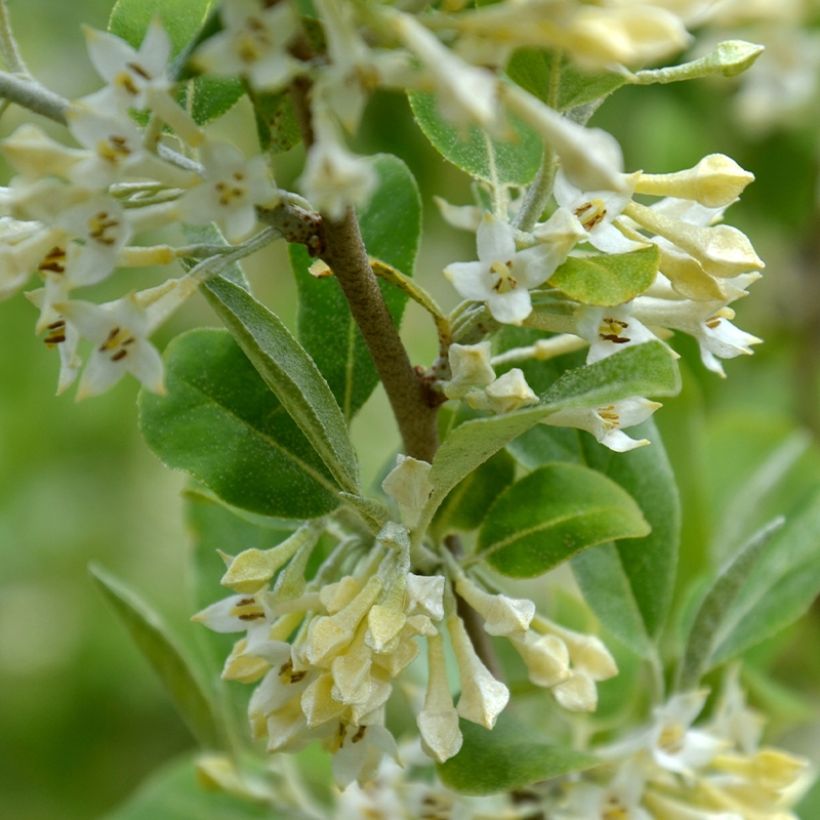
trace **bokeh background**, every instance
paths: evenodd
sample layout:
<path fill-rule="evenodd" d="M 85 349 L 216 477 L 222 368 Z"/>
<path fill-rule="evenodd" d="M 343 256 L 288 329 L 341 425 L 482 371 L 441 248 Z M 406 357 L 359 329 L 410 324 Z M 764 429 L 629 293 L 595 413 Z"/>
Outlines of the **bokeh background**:
<path fill-rule="evenodd" d="M 54 398 L 57 360 L 33 334 L 34 309 L 21 296 L 0 306 L 0 768 L 0 797 L 15 819 L 99 817 L 127 796 L 151 770 L 193 744 L 159 685 L 90 581 L 86 565 L 95 561 L 131 583 L 160 611 L 185 644 L 196 643 L 187 566 L 190 548 L 179 499 L 183 478 L 165 469 L 141 441 L 136 424 L 136 384 L 127 380 L 105 396 L 76 405 L 71 395 Z M 709 541 L 721 513 L 737 502 L 736 487 L 787 441 L 799 455 L 789 464 L 782 487 L 764 498 L 763 511 L 786 509 L 820 480 L 817 438 L 820 428 L 820 307 L 817 88 L 795 110 L 748 123 L 733 105 L 735 81 L 701 82 L 676 86 L 622 90 L 599 111 L 593 122 L 611 130 L 623 143 L 628 167 L 661 172 L 687 167 L 709 152 L 727 152 L 758 177 L 731 213 L 731 221 L 748 232 L 768 265 L 765 277 L 738 308 L 739 326 L 766 339 L 754 357 L 728 362 L 726 383 L 701 368 L 692 345 L 682 343 L 686 390 L 657 415 L 685 494 L 683 573 L 693 573 L 719 545 Z M 360 149 L 390 151 L 403 157 L 417 175 L 423 194 L 427 227 L 417 274 L 446 307 L 457 301 L 439 273 L 445 263 L 474 256 L 470 237 L 443 228 L 431 199 L 435 193 L 459 204 L 469 201 L 468 181 L 434 154 L 414 127 L 403 100 L 383 95 L 371 103 Z M 820 749 L 816 707 L 820 696 L 820 631 L 816 608 L 811 618 L 755 652 L 749 681 L 758 702 L 776 704 L 779 716 L 773 731 L 797 750 Z M 27 62 L 38 78 L 67 97 L 96 89 L 78 22 L 104 29 L 110 9 L 109 0 L 11 0 L 11 10 Z M 384 397 L 377 393 L 354 425 L 366 474 L 374 475 L 397 442 Z M 248 265 L 257 292 L 287 320 L 295 316 L 294 290 L 281 247 Z M 410 308 L 403 332 L 417 362 L 429 362 L 434 352 L 427 318 Z M 249 152 L 255 150 L 247 109 L 240 106 L 215 127 L 234 136 Z M 202 302 L 189 306 L 159 336 L 160 345 L 191 324 L 217 324 Z M 278 162 L 280 180 L 293 179 L 301 157 L 299 147 Z M 30 116 L 12 107 L 0 120 L 3 137 Z M 756 68 L 764 78 L 778 66 L 764 55 Z M 751 24 L 745 36 L 759 41 L 769 30 Z M 804 817 L 820 817 L 818 803 L 806 803 Z M 111 294 L 129 288 L 121 273 Z"/>

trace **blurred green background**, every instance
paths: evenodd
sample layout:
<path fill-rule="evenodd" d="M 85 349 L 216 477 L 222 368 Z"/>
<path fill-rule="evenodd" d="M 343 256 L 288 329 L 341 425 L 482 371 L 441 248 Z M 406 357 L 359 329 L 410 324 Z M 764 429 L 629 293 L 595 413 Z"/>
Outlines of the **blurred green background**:
<path fill-rule="evenodd" d="M 127 380 L 103 397 L 77 405 L 70 394 L 55 399 L 57 360 L 33 334 L 34 309 L 20 296 L 0 307 L 0 546 L 3 563 L 0 594 L 0 794 L 15 818 L 82 818 L 99 816 L 122 800 L 153 769 L 193 743 L 157 683 L 89 579 L 86 564 L 95 560 L 140 589 L 188 644 L 197 642 L 186 570 L 189 547 L 179 496 L 183 478 L 165 469 L 142 442 L 136 427 L 135 384 Z M 820 479 L 818 363 L 820 356 L 820 274 L 818 270 L 817 107 L 807 112 L 806 127 L 749 136 L 728 105 L 730 83 L 701 83 L 684 86 L 625 90 L 606 104 L 593 120 L 622 139 L 628 167 L 667 172 L 692 165 L 705 153 L 724 151 L 758 176 L 731 215 L 731 222 L 748 231 L 769 268 L 738 311 L 739 326 L 766 339 L 754 357 L 727 363 L 728 383 L 703 370 L 691 345 L 682 343 L 687 389 L 657 415 L 685 493 L 684 572 L 693 573 L 707 559 L 709 529 L 731 502 L 739 484 L 797 430 L 802 454 L 790 468 L 781 489 L 767 496 L 761 512 L 787 508 Z M 428 150 L 401 100 L 384 96 L 373 100 L 359 148 L 399 153 L 416 173 L 423 192 L 427 227 L 417 274 L 446 307 L 456 300 L 439 273 L 446 262 L 474 257 L 471 237 L 442 228 L 431 199 L 435 193 L 459 204 L 468 202 L 468 181 Z M 77 22 L 104 29 L 110 5 L 106 0 L 78 0 L 70 5 L 46 0 L 12 0 L 11 7 L 26 59 L 37 78 L 66 96 L 78 96 L 96 88 Z M 757 699 L 779 704 L 775 729 L 796 751 L 820 748 L 816 716 L 820 662 L 818 626 L 816 617 L 754 653 Z M 384 397 L 376 394 L 354 426 L 366 474 L 373 476 L 397 443 Z M 289 321 L 295 316 L 294 292 L 281 247 L 248 265 L 258 292 Z M 427 318 L 411 308 L 403 331 L 417 362 L 429 362 L 435 349 Z M 201 302 L 187 308 L 159 337 L 160 344 L 191 323 L 217 324 Z M 240 134 L 242 147 L 254 151 L 246 110 L 240 107 L 215 128 Z M 0 123 L 3 137 L 29 117 L 12 107 Z M 297 173 L 299 148 L 279 168 L 283 182 Z M 112 294 L 130 287 L 121 273 Z"/>

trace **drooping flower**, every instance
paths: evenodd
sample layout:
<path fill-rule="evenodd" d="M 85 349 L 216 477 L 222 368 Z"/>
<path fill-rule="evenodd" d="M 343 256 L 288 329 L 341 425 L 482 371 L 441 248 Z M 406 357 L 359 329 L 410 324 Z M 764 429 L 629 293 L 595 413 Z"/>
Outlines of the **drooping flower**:
<path fill-rule="evenodd" d="M 651 443 L 648 439 L 636 440 L 624 433 L 623 429 L 640 424 L 651 416 L 661 405 L 641 397 L 631 397 L 608 405 L 591 408 L 580 408 L 562 409 L 546 417 L 541 423 L 553 426 L 562 426 L 575 427 L 591 432 L 601 444 L 617 452 L 625 452 Z"/>

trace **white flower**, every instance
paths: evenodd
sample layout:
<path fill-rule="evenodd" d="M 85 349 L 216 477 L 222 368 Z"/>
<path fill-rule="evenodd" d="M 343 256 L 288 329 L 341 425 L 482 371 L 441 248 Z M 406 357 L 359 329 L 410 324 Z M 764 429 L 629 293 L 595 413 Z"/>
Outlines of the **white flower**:
<path fill-rule="evenodd" d="M 498 116 L 496 78 L 492 72 L 471 65 L 454 54 L 452 50 L 443 45 L 434 35 L 410 15 L 397 13 L 386 16 L 397 35 L 411 52 L 418 58 L 430 74 L 436 89 L 436 97 L 443 115 L 451 121 L 467 125 L 473 122 L 489 129 L 495 125 Z"/>
<path fill-rule="evenodd" d="M 630 346 L 656 340 L 656 335 L 635 318 L 629 305 L 604 308 L 581 306 L 576 314 L 577 322 L 576 333 L 591 344 L 586 360 L 587 364 L 593 363 L 616 353 L 620 350 Z"/>
<path fill-rule="evenodd" d="M 501 323 L 520 324 L 530 314 L 532 307 L 529 290 L 538 286 L 549 278 L 559 263 L 552 258 L 549 246 L 543 243 L 522 251 L 516 251 L 514 229 L 508 224 L 500 221 L 491 214 L 486 212 L 478 229 L 477 236 L 478 262 L 452 263 L 445 268 L 444 273 L 463 298 L 486 302 L 492 316 Z"/>
<path fill-rule="evenodd" d="M 333 742 L 334 752 L 332 763 L 334 778 L 338 786 L 344 788 L 355 780 L 361 785 L 372 780 L 376 773 L 385 754 L 398 762 L 398 747 L 392 734 L 385 728 L 383 715 L 375 715 L 357 725 L 340 723 L 337 735 Z"/>
<path fill-rule="evenodd" d="M 202 138 L 202 134 L 195 122 L 176 102 L 171 95 L 172 84 L 167 76 L 167 65 L 171 55 L 172 43 L 158 18 L 151 21 L 139 50 L 135 50 L 130 44 L 112 34 L 85 27 L 85 34 L 89 56 L 100 77 L 108 82 L 108 88 L 96 96 L 101 102 L 107 98 L 107 90 L 115 103 L 124 113 L 131 108 L 140 109 L 150 108 L 175 129 L 180 136 L 192 145 L 198 145 Z"/>
<path fill-rule="evenodd" d="M 454 706 L 448 683 L 442 638 L 437 634 L 427 639 L 428 649 L 428 679 L 424 705 L 417 717 L 417 723 L 421 736 L 423 747 L 429 756 L 440 762 L 444 762 L 458 753 L 463 740 L 459 725 L 458 713 Z"/>
<path fill-rule="evenodd" d="M 362 207 L 366 205 L 378 183 L 377 175 L 369 160 L 351 153 L 330 130 L 317 133 L 317 140 L 309 150 L 303 173 L 299 180 L 299 184 L 305 196 L 317 210 L 335 220 L 340 220 L 350 206 Z"/>
<path fill-rule="evenodd" d="M 104 99 L 95 94 L 72 103 L 66 113 L 69 130 L 81 145 L 89 150 L 89 155 L 72 166 L 70 170 L 70 180 L 87 187 L 105 187 L 126 178 L 151 179 L 173 186 L 190 184 L 194 178 L 192 174 L 165 163 L 146 149 L 143 144 L 143 135 L 127 114 L 111 113 Z"/>
<path fill-rule="evenodd" d="M 708 693 L 705 689 L 676 695 L 654 710 L 654 723 L 646 737 L 646 748 L 650 751 L 656 764 L 667 771 L 683 774 L 689 774 L 711 762 L 714 756 L 726 745 L 724 741 L 705 731 L 691 728 L 693 722 L 702 709 Z"/>
<path fill-rule="evenodd" d="M 110 388 L 128 371 L 135 376 L 147 389 L 157 393 L 164 392 L 162 359 L 154 346 L 148 340 L 148 336 L 197 288 L 194 281 L 184 277 L 149 290 L 127 296 L 115 301 L 99 305 L 88 302 L 73 300 L 55 304 L 54 309 L 68 325 L 73 326 L 81 337 L 89 340 L 94 346 L 78 387 L 77 400 L 99 394 Z"/>
<path fill-rule="evenodd" d="M 456 581 L 455 587 L 458 593 L 471 607 L 477 611 L 484 621 L 484 628 L 489 634 L 508 636 L 522 634 L 528 629 L 535 613 L 535 605 L 531 600 L 514 598 L 501 594 L 494 595 L 486 592 L 466 576 L 461 574 Z"/>
<path fill-rule="evenodd" d="M 51 175 L 68 178 L 73 167 L 80 161 L 89 155 L 85 150 L 67 147 L 51 138 L 35 125 L 27 123 L 20 126 L 2 142 L 2 152 L 15 170 L 27 177 L 36 179 Z"/>
<path fill-rule="evenodd" d="M 60 356 L 60 367 L 58 382 L 57 395 L 61 394 L 73 384 L 82 366 L 82 359 L 78 353 L 78 347 L 80 340 L 80 335 L 77 329 L 54 309 L 46 307 L 46 288 L 41 288 L 25 294 L 30 301 L 41 310 L 40 320 L 43 324 L 43 330 L 47 331 L 43 341 L 49 349 L 58 348 Z"/>
<path fill-rule="evenodd" d="M 288 1 L 269 6 L 260 0 L 225 0 L 219 9 L 226 28 L 200 45 L 195 56 L 195 63 L 204 72 L 224 74 L 240 74 L 246 76 L 255 87 L 260 89 L 277 90 L 302 70 L 302 64 L 288 53 L 287 46 L 300 29 L 299 19 Z"/>
<path fill-rule="evenodd" d="M 396 465 L 386 477 L 382 483 L 382 488 L 398 505 L 403 523 L 408 527 L 413 527 L 417 524 L 422 511 L 426 505 L 433 490 L 433 486 L 429 478 L 431 465 L 427 462 L 399 454 Z"/>
<path fill-rule="evenodd" d="M 460 618 L 456 614 L 447 618 L 447 624 L 458 666 L 461 685 L 461 692 L 458 703 L 458 714 L 465 719 L 478 724 L 487 729 L 492 729 L 498 716 L 509 702 L 510 693 L 506 686 L 495 679 L 478 656 Z"/>
<path fill-rule="evenodd" d="M 635 440 L 624 433 L 622 429 L 640 424 L 652 415 L 661 405 L 641 397 L 633 397 L 618 401 L 609 405 L 592 408 L 573 408 L 560 410 L 546 417 L 541 423 L 553 426 L 575 427 L 592 433 L 598 441 L 616 452 L 625 452 L 650 443 L 648 439 Z"/>
<path fill-rule="evenodd" d="M 205 181 L 186 192 L 179 201 L 179 207 L 182 218 L 193 224 L 207 224 L 213 221 L 221 227 L 227 239 L 237 241 L 247 236 L 253 229 L 256 222 L 255 205 L 273 205 L 277 200 L 277 191 L 269 177 L 266 160 L 260 154 L 247 161 L 237 148 L 231 144 L 218 142 L 206 142 L 202 149 L 201 155 L 206 174 Z"/>
<path fill-rule="evenodd" d="M 721 376 L 725 375 L 720 359 L 728 359 L 752 354 L 751 346 L 762 342 L 758 338 L 739 329 L 730 321 L 735 315 L 732 309 L 715 302 L 697 302 L 686 300 L 670 300 L 641 296 L 633 302 L 633 313 L 647 324 L 681 331 L 693 336 L 698 342 L 704 367 Z"/>
<path fill-rule="evenodd" d="M 584 230 L 586 240 L 596 248 L 607 253 L 617 253 L 628 252 L 644 245 L 629 239 L 613 225 L 613 220 L 620 215 L 631 200 L 632 189 L 629 183 L 626 190 L 600 190 L 585 192 L 570 183 L 564 172 L 559 170 L 555 180 L 554 195 L 559 205 L 573 214 L 578 220 Z"/>

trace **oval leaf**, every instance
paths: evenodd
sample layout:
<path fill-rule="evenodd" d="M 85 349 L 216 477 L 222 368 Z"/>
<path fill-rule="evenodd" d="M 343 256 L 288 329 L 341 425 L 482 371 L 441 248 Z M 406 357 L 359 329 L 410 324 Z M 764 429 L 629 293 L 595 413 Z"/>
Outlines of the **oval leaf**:
<path fill-rule="evenodd" d="M 503 714 L 494 729 L 489 731 L 471 722 L 461 721 L 463 744 L 458 754 L 444 763 L 437 766 L 439 776 L 446 785 L 460 792 L 473 795 L 490 795 L 521 788 L 536 782 L 590 768 L 598 762 L 593 756 L 570 749 L 546 744 L 536 738 L 525 728 Z"/>
<path fill-rule="evenodd" d="M 510 184 L 523 185 L 531 181 L 539 169 L 542 155 L 542 142 L 538 135 L 514 115 L 509 117 L 513 135 L 508 141 L 492 138 L 476 126 L 461 128 L 451 124 L 439 114 L 434 93 L 418 92 L 409 95 L 411 109 L 422 131 L 434 147 L 452 164 L 471 175 L 487 182 L 496 187 Z"/>
<path fill-rule="evenodd" d="M 140 425 L 147 442 L 169 467 L 186 470 L 229 504 L 265 515 L 309 519 L 326 513 L 337 507 L 336 486 L 322 461 L 226 330 L 195 330 L 176 338 L 165 351 L 167 394 L 160 396 L 143 391 L 140 396 Z"/>
<path fill-rule="evenodd" d="M 583 304 L 598 306 L 613 306 L 622 304 L 636 297 L 648 289 L 655 279 L 659 265 L 659 249 L 654 245 L 630 252 L 618 254 L 605 254 L 581 257 L 570 257 L 558 268 L 548 282 L 570 298 Z"/>
<path fill-rule="evenodd" d="M 210 698 L 206 695 L 188 663 L 167 632 L 159 617 L 133 592 L 99 567 L 91 566 L 90 571 L 97 584 L 129 632 L 133 640 L 160 678 L 181 716 L 199 743 L 207 748 L 222 748 L 224 741 Z"/>
<path fill-rule="evenodd" d="M 117 0 L 112 9 L 108 24 L 109 31 L 123 39 L 135 48 L 139 47 L 152 20 L 156 17 L 160 19 L 171 40 L 174 54 L 179 53 L 199 31 L 206 19 L 213 0 Z"/>
<path fill-rule="evenodd" d="M 539 468 L 508 488 L 491 507 L 480 530 L 475 560 L 485 560 L 503 574 L 515 577 L 533 577 L 543 574 L 583 549 L 615 539 L 647 536 L 649 527 L 636 503 L 623 489 L 598 472 L 578 465 L 556 463 Z"/>
<path fill-rule="evenodd" d="M 513 482 L 515 474 L 515 461 L 509 454 L 501 450 L 474 470 L 457 486 L 451 491 L 438 510 L 432 526 L 440 532 L 446 532 L 452 529 L 470 531 L 479 527 L 490 505 L 501 491 Z"/>
<path fill-rule="evenodd" d="M 571 59 L 564 57 L 560 61 L 557 100 L 557 109 L 562 111 L 599 100 L 608 96 L 628 81 L 621 73 L 598 71 L 587 71 L 573 63 Z M 551 74 L 554 69 L 555 63 L 551 52 L 534 48 L 520 48 L 514 53 L 509 62 L 506 70 L 509 77 L 519 85 L 550 105 L 549 95 L 551 86 Z"/>
<path fill-rule="evenodd" d="M 315 279 L 308 271 L 312 261 L 304 247 L 292 245 L 290 251 L 300 297 L 298 324 L 299 338 L 322 372 L 347 419 L 351 419 L 368 398 L 378 382 L 378 376 L 362 336 L 355 324 L 342 291 L 333 277 Z M 367 206 L 359 214 L 361 231 L 369 256 L 380 259 L 408 276 L 412 275 L 421 231 L 421 201 L 414 177 L 404 163 L 396 157 L 383 155 L 376 157 L 374 165 L 380 183 Z M 400 323 L 407 297 L 402 291 L 381 280 L 379 286 L 395 324 Z"/>
<path fill-rule="evenodd" d="M 209 302 L 260 375 L 313 446 L 344 491 L 355 493 L 358 488 L 358 467 L 355 452 L 349 438 L 346 422 L 327 383 L 314 362 L 277 316 L 256 300 L 247 290 L 222 277 L 205 284 L 205 291 Z"/>

